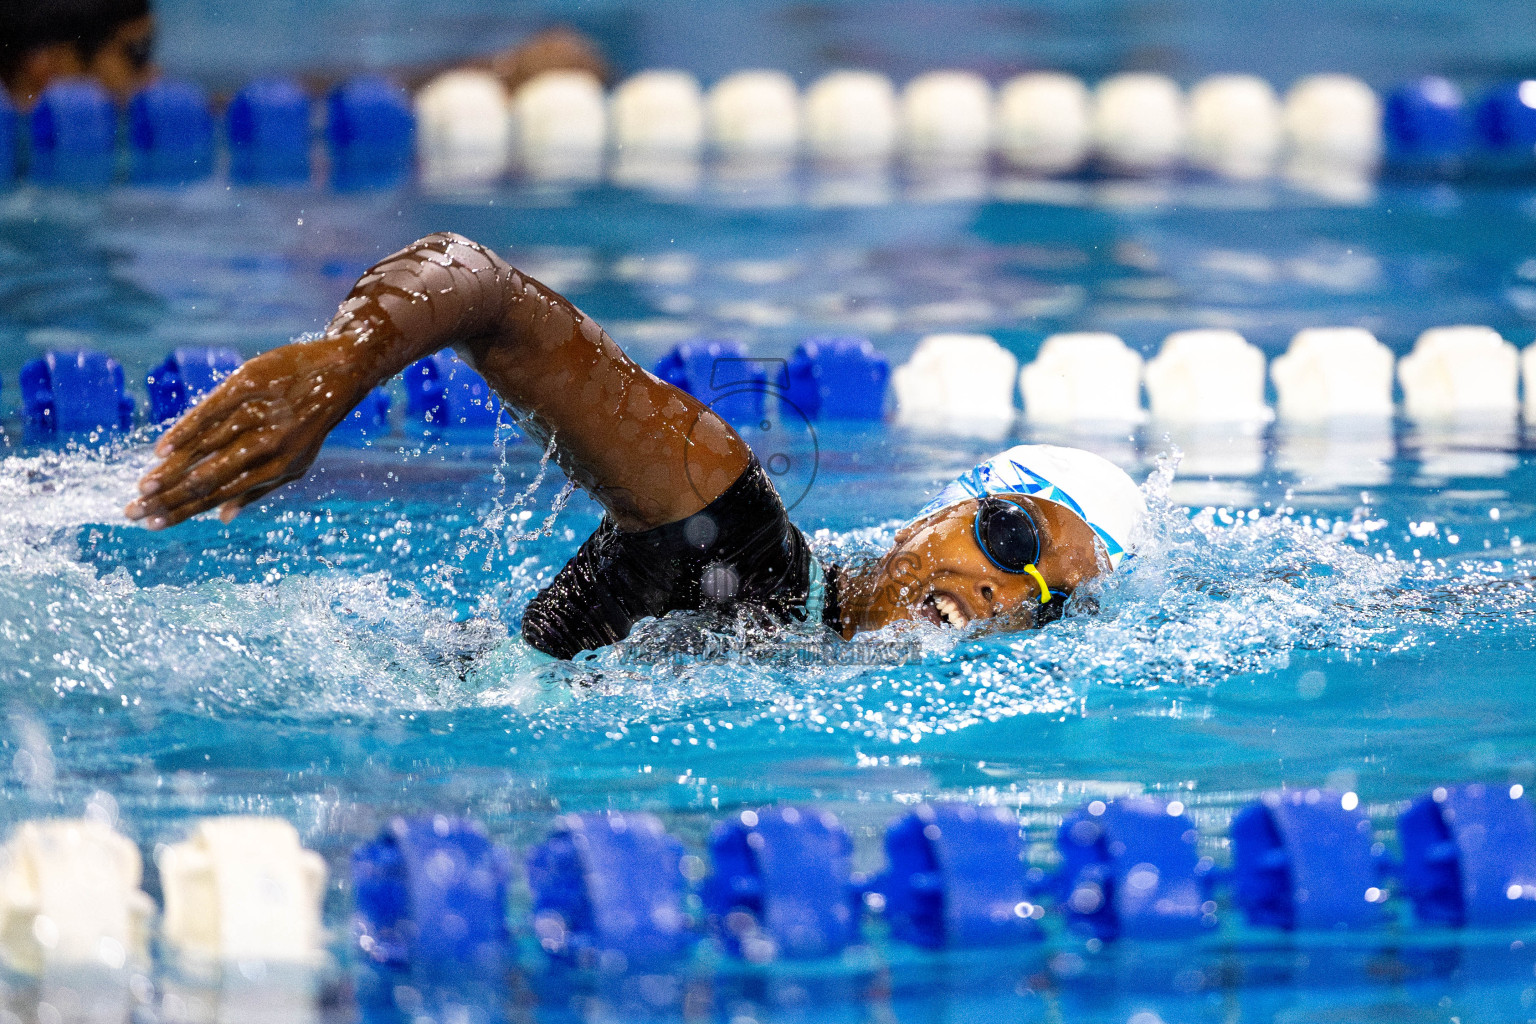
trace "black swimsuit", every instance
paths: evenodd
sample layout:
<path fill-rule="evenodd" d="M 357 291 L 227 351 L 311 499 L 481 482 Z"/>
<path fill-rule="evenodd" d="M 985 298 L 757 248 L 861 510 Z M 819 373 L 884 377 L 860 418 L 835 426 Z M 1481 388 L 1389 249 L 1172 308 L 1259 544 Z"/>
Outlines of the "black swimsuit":
<path fill-rule="evenodd" d="M 639 620 L 676 611 L 717 610 L 730 615 L 741 609 L 760 614 L 769 622 L 804 622 L 817 619 L 835 631 L 838 627 L 835 579 L 824 573 L 800 531 L 791 522 L 773 485 L 755 457 L 734 484 L 703 509 L 684 520 L 636 533 L 623 532 L 607 517 L 550 584 L 531 601 L 524 614 L 522 633 L 529 645 L 563 660 L 623 640 Z"/>

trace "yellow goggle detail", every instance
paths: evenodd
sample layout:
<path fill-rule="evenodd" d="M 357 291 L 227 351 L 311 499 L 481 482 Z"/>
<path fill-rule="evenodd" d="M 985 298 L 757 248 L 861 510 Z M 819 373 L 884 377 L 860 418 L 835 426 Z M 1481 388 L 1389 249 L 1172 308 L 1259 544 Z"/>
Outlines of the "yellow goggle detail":
<path fill-rule="evenodd" d="M 1052 599 L 1052 594 L 1044 578 L 1035 565 L 1031 563 L 1024 566 L 1024 572 L 1028 574 L 1033 578 L 1040 588 L 1041 596 L 1040 603 L 1043 604 L 1049 603 Z"/>

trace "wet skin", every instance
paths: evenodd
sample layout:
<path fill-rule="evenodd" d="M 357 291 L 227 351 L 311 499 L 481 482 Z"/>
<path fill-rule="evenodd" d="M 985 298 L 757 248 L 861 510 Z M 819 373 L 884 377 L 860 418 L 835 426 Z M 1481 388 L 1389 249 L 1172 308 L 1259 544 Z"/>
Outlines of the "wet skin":
<path fill-rule="evenodd" d="M 1041 599 L 1040 587 L 1031 575 L 1000 570 L 982 553 L 975 536 L 974 521 L 978 501 L 969 500 L 931 514 L 897 531 L 893 548 L 873 564 L 869 570 L 845 583 L 844 637 L 905 620 L 924 621 L 934 625 L 962 627 L 983 620 L 1005 620 L 1015 628 L 1033 626 Z M 1040 530 L 1042 554 L 1036 566 L 1053 594 L 1052 602 L 1064 600 L 1077 586 L 1109 569 L 1097 537 L 1083 520 L 1059 504 L 1024 495 L 1002 495 L 1027 507 Z"/>
<path fill-rule="evenodd" d="M 328 433 L 377 385 L 436 350 L 452 345 L 485 376 L 524 431 L 540 441 L 554 440 L 554 458 L 569 478 L 595 498 L 622 531 L 639 531 L 686 519 L 725 492 L 749 464 L 750 449 L 731 427 L 702 403 L 644 371 L 574 305 L 468 238 L 444 233 L 424 238 L 366 271 L 319 339 L 276 348 L 251 359 L 166 432 L 154 449 L 161 462 L 144 476 L 124 515 L 158 531 L 215 507 L 227 523 L 245 506 L 307 472 Z M 844 636 L 909 619 L 951 625 L 1005 617 L 1040 602 L 1033 578 L 1000 571 L 981 553 L 972 533 L 973 501 L 930 515 L 898 532 L 893 550 L 844 583 Z M 1101 570 L 1096 538 L 1088 526 L 1060 505 L 1022 496 L 1042 529 L 1041 571 L 1051 588 L 1070 590 Z"/>

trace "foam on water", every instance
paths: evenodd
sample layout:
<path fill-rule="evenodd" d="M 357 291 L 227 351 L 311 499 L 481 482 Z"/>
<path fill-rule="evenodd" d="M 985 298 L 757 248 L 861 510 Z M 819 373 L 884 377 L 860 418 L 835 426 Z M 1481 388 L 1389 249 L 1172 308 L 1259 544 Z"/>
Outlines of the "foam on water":
<path fill-rule="evenodd" d="M 719 741 L 792 734 L 841 747 L 913 744 L 1016 716 L 1077 716 L 1094 688 L 1206 690 L 1238 674 L 1278 671 L 1298 652 L 1322 650 L 1347 656 L 1410 650 L 1430 636 L 1506 628 L 1510 610 L 1533 603 L 1530 561 L 1399 560 L 1385 539 L 1388 523 L 1365 505 L 1330 521 L 1290 510 L 1183 509 L 1168 500 L 1176 460 L 1162 459 L 1145 488 L 1152 514 L 1137 558 L 1078 598 L 1081 609 L 1041 632 L 953 632 L 923 625 L 888 629 L 844 644 L 824 633 L 680 616 L 643 623 L 626 642 L 566 665 L 532 651 L 515 635 L 520 608 L 562 563 L 576 533 L 536 510 L 539 466 L 530 485 L 503 481 L 490 500 L 455 514 L 411 513 L 394 500 L 360 514 L 341 498 L 244 516 L 229 528 L 206 522 L 158 536 L 121 523 L 120 506 L 150 458 L 138 442 L 6 459 L 0 470 L 0 633 L 7 642 L 0 666 L 7 701 L 34 706 L 51 698 L 82 713 L 143 706 L 231 720 L 246 716 L 301 723 L 345 714 L 376 721 L 406 713 L 496 712 L 508 733 L 559 744 L 633 749 L 636 744 L 715 748 Z M 817 532 L 812 541 L 823 556 L 843 561 L 872 557 L 889 544 L 897 522 L 873 528 Z"/>
<path fill-rule="evenodd" d="M 197 712 L 298 714 L 452 706 L 462 701 L 460 676 L 468 653 L 505 638 L 505 628 L 493 617 L 457 623 L 452 609 L 431 605 L 407 583 L 403 592 L 389 572 L 333 570 L 322 553 L 296 572 L 270 572 L 254 583 L 194 571 L 184 582 L 140 585 L 123 565 L 102 573 L 83 553 L 113 532 L 143 532 L 123 524 L 120 508 L 151 461 L 146 446 L 130 444 L 106 449 L 76 449 L 5 461 L 0 468 L 0 627 L 10 645 L 3 676 L 14 687 L 51 689 L 60 696 L 111 696 L 125 706 L 145 700 L 178 702 Z M 276 542 L 289 530 L 281 521 L 266 536 Z"/>
<path fill-rule="evenodd" d="M 1166 498 L 1175 463 L 1168 459 L 1145 487 L 1152 512 L 1140 554 L 1120 573 L 1080 596 L 1097 602 L 1098 613 L 1074 613 L 1044 631 L 990 635 L 979 629 L 963 635 L 920 624 L 860 637 L 845 647 L 800 637 L 767 641 L 750 633 L 713 635 L 705 646 L 714 658 L 676 657 L 680 634 L 698 628 L 670 620 L 641 629 L 632 639 L 572 668 L 573 698 L 559 713 L 666 728 L 680 722 L 689 730 L 698 705 L 715 705 L 715 725 L 793 727 L 892 742 L 912 742 L 1011 716 L 1073 714 L 1090 687 L 1208 687 L 1234 674 L 1283 667 L 1296 649 L 1383 650 L 1414 641 L 1402 607 L 1416 591 L 1417 567 L 1374 551 L 1370 535 L 1386 525 L 1361 507 L 1345 522 L 1321 526 L 1283 513 L 1242 515 L 1206 510 L 1192 515 Z M 875 554 L 891 541 L 895 523 L 882 529 L 818 535 L 818 548 L 834 560 Z M 512 695 L 499 687 L 480 695 L 489 702 Z"/>

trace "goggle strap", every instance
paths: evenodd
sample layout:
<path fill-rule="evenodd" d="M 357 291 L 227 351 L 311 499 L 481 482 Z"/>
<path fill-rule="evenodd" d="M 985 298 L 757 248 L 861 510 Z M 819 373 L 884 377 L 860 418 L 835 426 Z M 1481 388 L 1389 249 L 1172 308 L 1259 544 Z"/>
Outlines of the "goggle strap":
<path fill-rule="evenodd" d="M 1040 602 L 1042 605 L 1050 602 L 1053 596 L 1044 578 L 1035 565 L 1032 563 L 1024 566 L 1024 572 L 1030 575 L 1039 586 L 1041 593 L 1041 598 Z"/>

